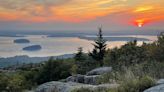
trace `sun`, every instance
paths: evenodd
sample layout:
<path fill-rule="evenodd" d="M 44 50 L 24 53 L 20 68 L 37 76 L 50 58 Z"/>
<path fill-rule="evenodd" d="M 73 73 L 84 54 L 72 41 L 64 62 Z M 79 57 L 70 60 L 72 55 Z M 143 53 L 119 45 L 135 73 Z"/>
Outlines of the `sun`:
<path fill-rule="evenodd" d="M 138 25 L 137 23 L 138 27 L 142 27 L 143 25 L 143 23 L 138 23 Z"/>
<path fill-rule="evenodd" d="M 145 25 L 145 20 L 143 19 L 138 19 L 136 20 L 135 21 L 135 25 L 138 27 L 143 27 L 144 23 Z"/>

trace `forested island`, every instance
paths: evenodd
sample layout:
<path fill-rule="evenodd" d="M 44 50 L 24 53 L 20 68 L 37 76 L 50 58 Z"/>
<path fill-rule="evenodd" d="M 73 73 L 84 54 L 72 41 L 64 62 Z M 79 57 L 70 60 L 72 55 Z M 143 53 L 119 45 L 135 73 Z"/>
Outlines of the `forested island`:
<path fill-rule="evenodd" d="M 43 48 L 39 45 L 33 45 L 25 47 L 22 49 L 25 51 L 37 51 L 42 49 Z"/>
<path fill-rule="evenodd" d="M 163 92 L 164 82 L 163 80 L 164 78 L 164 34 L 162 33 L 158 36 L 158 40 L 152 43 L 144 43 L 140 46 L 137 45 L 137 39 L 128 42 L 124 45 L 118 48 L 108 49 L 107 46 L 106 41 L 103 37 L 101 28 L 99 28 L 99 32 L 97 37 L 93 45 L 94 49 L 88 53 L 84 53 L 82 47 L 79 47 L 77 53 L 73 58 L 61 59 L 57 59 L 51 58 L 47 61 L 44 61 L 40 63 L 34 64 L 25 64 L 11 71 L 12 67 L 8 68 L 2 68 L 0 74 L 0 92 Z M 158 87 L 153 89 L 153 85 L 154 86 Z"/>
<path fill-rule="evenodd" d="M 14 43 L 21 44 L 25 43 L 29 43 L 31 42 L 27 39 L 16 39 L 15 38 Z"/>

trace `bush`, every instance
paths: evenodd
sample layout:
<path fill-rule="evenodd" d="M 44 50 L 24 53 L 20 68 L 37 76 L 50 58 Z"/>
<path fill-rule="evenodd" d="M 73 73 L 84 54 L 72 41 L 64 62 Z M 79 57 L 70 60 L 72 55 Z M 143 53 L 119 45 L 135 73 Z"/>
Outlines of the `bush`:
<path fill-rule="evenodd" d="M 8 78 L 4 73 L 0 73 L 0 92 L 1 92 L 5 90 L 6 90 L 6 88 L 8 84 Z"/>
<path fill-rule="evenodd" d="M 150 77 L 149 76 L 145 76 L 141 78 L 130 79 L 122 82 L 118 88 L 109 90 L 109 92 L 143 92 L 144 90 L 149 88 L 150 87 L 154 86 L 155 85 L 155 81 Z"/>
<path fill-rule="evenodd" d="M 55 60 L 51 59 L 45 63 L 41 68 L 38 74 L 38 76 L 36 80 L 38 84 L 40 84 L 51 81 L 55 81 L 66 78 L 66 77 L 71 76 L 71 74 L 70 70 L 72 66 L 72 64 L 68 62 L 66 62 L 63 60 Z"/>
<path fill-rule="evenodd" d="M 7 74 L 1 74 L 0 77 L 0 92 L 21 92 L 25 89 L 27 88 L 27 84 L 25 79 L 22 75 L 15 73 L 17 74 L 9 74 L 11 75 Z"/>

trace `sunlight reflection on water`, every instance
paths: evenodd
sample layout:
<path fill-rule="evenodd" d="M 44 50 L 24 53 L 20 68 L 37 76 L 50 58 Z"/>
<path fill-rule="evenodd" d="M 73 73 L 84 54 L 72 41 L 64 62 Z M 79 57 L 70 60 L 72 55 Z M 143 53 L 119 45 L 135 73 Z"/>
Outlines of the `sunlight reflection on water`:
<path fill-rule="evenodd" d="M 83 47 L 84 51 L 87 52 L 91 50 L 92 50 L 93 47 L 91 43 L 93 43 L 93 41 L 89 41 L 89 40 L 82 39 L 75 37 L 47 37 L 43 35 L 29 35 L 25 37 L 0 37 L 0 57 L 9 57 L 21 55 L 27 55 L 31 57 L 35 57 L 35 56 L 39 57 L 48 56 L 54 56 L 66 54 L 76 53 L 78 47 Z M 107 42 L 108 46 L 108 48 L 120 47 L 120 46 L 125 44 L 127 42 L 125 41 L 113 41 L 111 42 Z M 41 45 L 42 49 L 39 51 L 23 51 L 22 48 L 23 48 L 31 45 Z M 30 40 L 30 43 L 22 44 L 18 44 L 12 42 L 16 39 L 23 39 L 21 38 Z M 148 42 L 151 42 L 157 39 L 156 38 L 155 36 L 141 36 L 147 38 L 151 40 L 153 40 Z M 140 41 L 139 40 L 138 45 L 141 45 L 142 43 L 142 41 Z"/>

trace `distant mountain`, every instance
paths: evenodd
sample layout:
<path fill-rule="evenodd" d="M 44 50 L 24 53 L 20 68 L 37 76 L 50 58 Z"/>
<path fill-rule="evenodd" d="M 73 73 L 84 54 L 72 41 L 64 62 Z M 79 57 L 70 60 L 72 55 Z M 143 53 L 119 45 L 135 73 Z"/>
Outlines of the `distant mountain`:
<path fill-rule="evenodd" d="M 25 55 L 26 56 L 18 56 L 6 58 L 0 58 L 0 68 L 9 67 L 10 66 L 14 66 L 18 65 L 19 66 L 20 65 L 32 63 L 40 63 L 44 61 L 46 61 L 51 57 L 29 57 Z M 70 58 L 74 57 L 74 54 L 67 54 L 63 55 L 57 56 L 51 56 L 55 59 L 63 59 Z"/>

